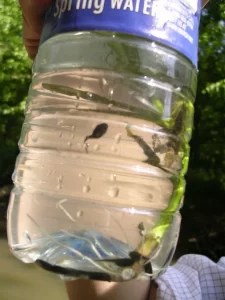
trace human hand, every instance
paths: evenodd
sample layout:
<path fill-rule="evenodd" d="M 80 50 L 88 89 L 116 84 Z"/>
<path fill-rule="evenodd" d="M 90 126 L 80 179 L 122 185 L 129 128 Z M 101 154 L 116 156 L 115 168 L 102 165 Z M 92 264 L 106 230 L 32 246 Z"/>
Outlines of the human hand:
<path fill-rule="evenodd" d="M 40 38 L 43 25 L 44 17 L 46 10 L 54 1 L 55 0 L 19 0 L 20 5 L 22 10 L 23 22 L 23 34 L 24 44 L 30 58 L 33 60 L 37 54 Z"/>
<path fill-rule="evenodd" d="M 55 0 L 19 0 L 20 6 L 21 4 L 23 19 L 23 32 L 24 44 L 30 58 L 33 60 L 37 54 L 40 38 L 43 25 L 44 17 L 46 10 L 54 1 Z M 202 0 L 203 7 L 206 5 L 209 0 Z"/>

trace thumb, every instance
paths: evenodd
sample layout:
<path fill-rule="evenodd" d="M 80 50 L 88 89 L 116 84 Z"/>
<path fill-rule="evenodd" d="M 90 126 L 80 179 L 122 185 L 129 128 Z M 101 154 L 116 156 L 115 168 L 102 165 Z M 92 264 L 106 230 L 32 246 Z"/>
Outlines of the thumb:
<path fill-rule="evenodd" d="M 44 17 L 46 10 L 53 2 L 55 0 L 19 0 L 20 5 L 22 10 L 23 24 L 23 34 L 24 44 L 30 58 L 34 59 L 37 53 L 38 48 L 42 29 L 43 25 Z"/>

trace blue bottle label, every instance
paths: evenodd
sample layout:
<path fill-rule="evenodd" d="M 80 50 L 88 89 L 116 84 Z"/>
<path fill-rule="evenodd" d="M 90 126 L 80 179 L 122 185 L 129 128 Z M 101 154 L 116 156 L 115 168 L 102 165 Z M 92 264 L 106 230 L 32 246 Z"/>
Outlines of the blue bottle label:
<path fill-rule="evenodd" d="M 125 33 L 154 40 L 170 47 L 181 53 L 189 59 L 197 67 L 198 45 L 198 34 L 200 18 L 201 4 L 202 0 L 56 0 L 46 15 L 45 24 L 41 39 L 41 43 L 53 36 L 60 33 L 75 31 L 90 31 L 94 30 L 101 31 L 108 31 Z"/>

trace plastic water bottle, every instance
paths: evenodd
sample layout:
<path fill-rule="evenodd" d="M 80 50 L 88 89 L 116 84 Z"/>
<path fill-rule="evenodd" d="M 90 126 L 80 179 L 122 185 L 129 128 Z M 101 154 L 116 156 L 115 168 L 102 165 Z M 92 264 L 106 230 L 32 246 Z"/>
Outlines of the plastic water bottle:
<path fill-rule="evenodd" d="M 8 212 L 8 240 L 13 254 L 26 263 L 37 263 L 47 270 L 60 274 L 65 278 L 80 278 L 121 281 L 137 278 L 156 277 L 164 271 L 170 262 L 176 246 L 180 224 L 180 210 L 185 188 L 185 175 L 188 166 L 189 142 L 192 130 L 193 106 L 196 92 L 198 36 L 201 0 L 57 0 L 48 11 L 38 54 L 33 65 L 33 78 L 29 93 L 24 122 L 19 143 L 20 151 L 13 176 L 14 184 Z"/>

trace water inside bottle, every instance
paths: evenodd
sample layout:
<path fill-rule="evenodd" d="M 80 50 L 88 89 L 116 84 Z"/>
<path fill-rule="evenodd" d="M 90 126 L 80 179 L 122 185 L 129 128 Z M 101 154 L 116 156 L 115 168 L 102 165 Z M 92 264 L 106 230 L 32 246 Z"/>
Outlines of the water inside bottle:
<path fill-rule="evenodd" d="M 30 91 L 23 131 L 19 144 L 21 152 L 18 157 L 13 178 L 15 183 L 11 198 L 9 214 L 13 213 L 8 224 L 10 244 L 15 255 L 25 262 L 36 262 L 46 269 L 61 274 L 67 278 L 86 278 L 121 281 L 148 275 L 155 277 L 166 268 L 173 254 L 178 236 L 180 218 L 178 210 L 181 206 L 185 182 L 183 178 L 187 168 L 189 151 L 188 143 L 191 133 L 193 103 L 183 96 L 182 90 L 144 76 L 131 78 L 102 70 L 78 69 L 70 70 L 56 71 L 35 76 Z M 154 231 L 155 245 L 148 251 L 144 248 L 150 236 Z M 147 268 L 150 260 L 151 268 Z"/>

